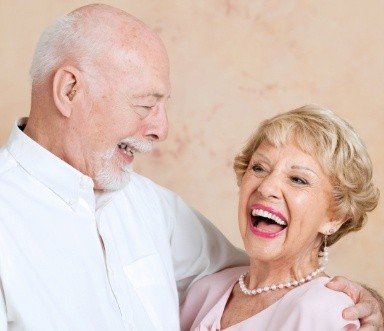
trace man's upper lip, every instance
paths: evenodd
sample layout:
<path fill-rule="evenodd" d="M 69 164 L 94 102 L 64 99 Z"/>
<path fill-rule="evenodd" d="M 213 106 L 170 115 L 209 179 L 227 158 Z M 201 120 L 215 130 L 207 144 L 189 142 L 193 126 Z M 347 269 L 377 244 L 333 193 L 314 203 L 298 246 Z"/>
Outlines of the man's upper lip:
<path fill-rule="evenodd" d="M 268 212 L 276 216 L 282 220 L 283 221 L 287 223 L 287 219 L 286 218 L 283 214 L 271 207 L 263 205 L 263 204 L 256 203 L 251 205 L 251 210 L 258 209 Z"/>

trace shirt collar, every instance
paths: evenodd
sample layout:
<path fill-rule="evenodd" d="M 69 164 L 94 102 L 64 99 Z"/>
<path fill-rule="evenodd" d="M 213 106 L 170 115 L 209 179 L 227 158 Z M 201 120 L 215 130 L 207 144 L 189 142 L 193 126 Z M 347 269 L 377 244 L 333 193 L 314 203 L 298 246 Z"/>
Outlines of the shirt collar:
<path fill-rule="evenodd" d="M 25 171 L 26 171 L 60 197 L 69 205 L 76 210 L 79 199 L 80 189 L 93 189 L 93 182 L 91 178 L 83 174 L 44 148 L 25 134 L 20 127 L 25 126 L 29 118 L 22 118 L 17 120 L 13 128 L 6 147 L 10 153 Z"/>

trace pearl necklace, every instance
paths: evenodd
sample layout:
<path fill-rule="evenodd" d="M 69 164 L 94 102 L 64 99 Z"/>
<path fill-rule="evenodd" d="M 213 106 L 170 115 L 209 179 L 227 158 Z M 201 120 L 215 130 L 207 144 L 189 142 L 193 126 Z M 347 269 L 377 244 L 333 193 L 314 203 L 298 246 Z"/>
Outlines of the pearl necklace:
<path fill-rule="evenodd" d="M 277 284 L 275 284 L 268 286 L 260 287 L 252 290 L 247 288 L 244 283 L 244 279 L 245 277 L 248 273 L 248 271 L 241 275 L 240 274 L 239 281 L 239 285 L 242 292 L 247 295 L 254 295 L 259 294 L 263 292 L 267 292 L 285 288 L 287 288 L 299 286 L 311 280 L 315 277 L 325 269 L 325 265 L 320 265 L 320 266 L 305 277 L 298 280 L 294 280 L 289 282 Z"/>

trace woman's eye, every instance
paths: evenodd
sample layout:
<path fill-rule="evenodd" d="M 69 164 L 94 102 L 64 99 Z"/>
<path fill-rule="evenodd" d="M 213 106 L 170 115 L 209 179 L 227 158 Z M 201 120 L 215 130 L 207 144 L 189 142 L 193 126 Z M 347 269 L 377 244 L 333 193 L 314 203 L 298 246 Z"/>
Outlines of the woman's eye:
<path fill-rule="evenodd" d="M 309 182 L 304 179 L 300 177 L 292 176 L 294 177 L 291 177 L 292 182 L 296 183 L 297 184 L 303 185 L 307 185 L 308 183 Z"/>
<path fill-rule="evenodd" d="M 260 172 L 264 171 L 264 168 L 259 164 L 256 164 L 252 165 L 251 169 L 255 172 Z"/>

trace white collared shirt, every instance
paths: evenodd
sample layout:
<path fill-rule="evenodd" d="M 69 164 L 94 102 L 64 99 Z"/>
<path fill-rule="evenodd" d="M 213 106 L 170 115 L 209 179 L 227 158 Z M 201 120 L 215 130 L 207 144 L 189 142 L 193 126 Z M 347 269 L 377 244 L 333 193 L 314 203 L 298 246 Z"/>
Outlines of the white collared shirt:
<path fill-rule="evenodd" d="M 27 136 L 15 125 L 8 143 L 0 151 L 0 279 L 1 283 L 0 306 L 0 330 L 65 331 L 179 330 L 178 293 L 182 296 L 187 286 L 195 279 L 229 265 L 244 264 L 247 260 L 243 253 L 233 247 L 210 223 L 172 192 L 133 172 L 130 182 L 123 190 L 95 197 L 92 180 L 46 150 Z"/>

